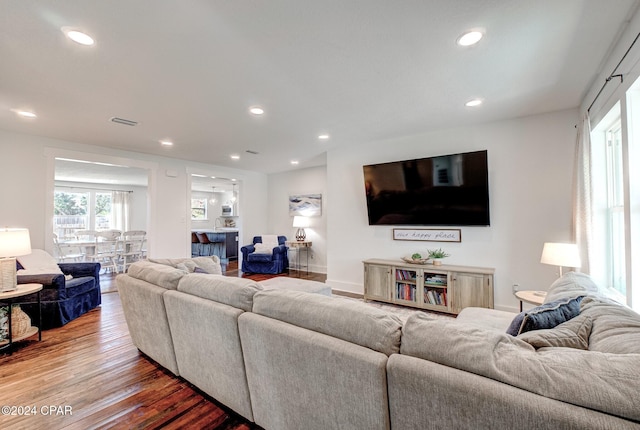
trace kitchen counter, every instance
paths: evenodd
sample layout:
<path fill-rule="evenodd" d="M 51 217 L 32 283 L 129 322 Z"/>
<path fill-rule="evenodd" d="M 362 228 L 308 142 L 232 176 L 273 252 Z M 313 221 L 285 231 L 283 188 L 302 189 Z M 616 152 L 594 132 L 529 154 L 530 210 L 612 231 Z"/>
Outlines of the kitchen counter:
<path fill-rule="evenodd" d="M 199 233 L 205 233 L 211 243 L 210 244 L 192 243 L 191 252 L 193 257 L 200 256 L 216 255 L 220 258 L 221 262 L 227 262 L 230 260 L 237 260 L 238 256 L 238 228 L 218 227 L 214 229 L 192 229 L 192 232 Z"/>

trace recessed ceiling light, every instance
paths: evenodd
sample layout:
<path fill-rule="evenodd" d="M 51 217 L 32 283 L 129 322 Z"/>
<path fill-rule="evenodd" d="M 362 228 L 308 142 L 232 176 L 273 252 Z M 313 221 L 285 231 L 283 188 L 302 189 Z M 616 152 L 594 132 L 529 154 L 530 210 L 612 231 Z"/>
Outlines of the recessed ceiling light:
<path fill-rule="evenodd" d="M 329 134 L 322 134 L 318 136 L 318 139 L 323 140 L 327 140 L 331 137 L 330 136 Z"/>
<path fill-rule="evenodd" d="M 95 43 L 94 39 L 85 33 L 79 31 L 68 27 L 63 27 L 61 29 L 66 36 L 73 41 L 79 44 L 87 46 L 91 46 Z"/>
<path fill-rule="evenodd" d="M 234 160 L 239 160 L 240 158 L 240 156 L 238 155 L 234 155 L 236 154 L 230 156 L 230 158 Z"/>
<path fill-rule="evenodd" d="M 24 118 L 36 118 L 37 116 L 36 114 L 30 111 L 23 110 L 19 109 L 11 109 L 11 111 Z"/>
<path fill-rule="evenodd" d="M 483 37 L 483 33 L 479 31 L 473 30 L 475 31 L 470 31 L 465 33 L 459 37 L 456 41 L 458 45 L 463 46 L 470 46 L 475 44 L 479 42 Z"/>
<path fill-rule="evenodd" d="M 478 98 L 479 99 L 474 99 L 470 100 L 465 103 L 465 106 L 470 107 L 475 107 L 480 106 L 483 102 L 483 100 Z"/>
<path fill-rule="evenodd" d="M 264 109 L 258 106 L 252 106 L 251 108 L 250 106 L 249 112 L 254 115 L 260 115 L 264 114 Z"/>
<path fill-rule="evenodd" d="M 291 160 L 290 164 L 291 163 L 293 165 L 298 165 L 299 163 L 299 161 L 297 160 Z"/>
<path fill-rule="evenodd" d="M 171 141 L 167 140 L 161 140 L 160 143 L 164 146 L 172 146 L 175 144 Z"/>

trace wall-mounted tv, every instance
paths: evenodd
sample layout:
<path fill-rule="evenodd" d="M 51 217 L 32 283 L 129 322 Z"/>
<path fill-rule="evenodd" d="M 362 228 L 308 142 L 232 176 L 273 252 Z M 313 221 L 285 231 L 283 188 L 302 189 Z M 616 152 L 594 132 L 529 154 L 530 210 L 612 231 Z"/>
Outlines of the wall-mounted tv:
<path fill-rule="evenodd" d="M 490 226 L 487 151 L 480 151 L 369 165 L 363 167 L 369 225 L 417 225 L 440 226 Z"/>

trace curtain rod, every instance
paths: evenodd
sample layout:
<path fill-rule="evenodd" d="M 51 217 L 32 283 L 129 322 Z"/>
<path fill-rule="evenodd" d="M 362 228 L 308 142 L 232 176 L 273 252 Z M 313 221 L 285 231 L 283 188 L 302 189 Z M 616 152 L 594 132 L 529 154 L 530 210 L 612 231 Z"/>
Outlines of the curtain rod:
<path fill-rule="evenodd" d="M 120 191 L 125 192 L 132 193 L 135 191 L 131 190 L 118 190 L 108 189 L 93 187 L 89 187 L 75 186 L 55 185 L 54 188 L 58 188 L 79 189 L 95 190 L 106 191 Z"/>
<path fill-rule="evenodd" d="M 633 41 L 614 69 L 611 73 L 608 78 L 606 78 L 604 83 L 587 110 L 588 113 L 593 106 L 596 101 L 599 97 L 606 86 L 613 78 L 619 77 L 622 84 L 624 78 L 624 74 L 616 74 L 616 72 L 635 44 L 640 36 L 640 33 L 638 33 Z"/>

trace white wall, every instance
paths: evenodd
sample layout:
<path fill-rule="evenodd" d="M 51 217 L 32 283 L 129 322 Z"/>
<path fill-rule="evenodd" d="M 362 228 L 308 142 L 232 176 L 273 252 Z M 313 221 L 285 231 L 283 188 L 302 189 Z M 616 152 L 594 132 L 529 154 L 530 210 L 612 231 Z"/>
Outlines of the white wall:
<path fill-rule="evenodd" d="M 370 258 L 398 258 L 428 248 L 441 247 L 451 254 L 445 263 L 495 268 L 495 308 L 516 311 L 518 303 L 512 293 L 512 284 L 517 283 L 521 289 L 545 290 L 556 277 L 556 268 L 539 263 L 544 241 L 569 241 L 572 233 L 572 177 L 577 118 L 576 109 L 558 112 L 468 127 L 440 131 L 329 151 L 327 170 L 327 228 L 328 282 L 333 288 L 359 293 L 363 292 L 363 260 Z M 366 164 L 488 149 L 491 227 L 462 227 L 462 243 L 409 242 L 392 240 L 392 226 L 368 226 L 362 168 Z"/>
<path fill-rule="evenodd" d="M 268 222 L 269 230 L 264 233 L 285 235 L 288 240 L 295 240 L 295 233 L 298 229 L 292 227 L 293 217 L 289 215 L 288 202 L 290 195 L 307 194 L 322 194 L 322 216 L 310 218 L 310 227 L 305 228 L 306 240 L 312 241 L 312 246 L 309 252 L 309 270 L 316 273 L 326 273 L 327 267 L 327 248 L 326 203 L 329 197 L 327 191 L 326 165 L 282 173 L 269 175 L 269 189 Z M 300 265 L 306 264 L 306 257 L 303 251 L 300 255 Z M 296 258 L 295 251 L 291 251 L 290 257 Z M 291 264 L 295 264 L 294 259 Z"/>
<path fill-rule="evenodd" d="M 149 168 L 148 201 L 148 213 L 149 255 L 153 257 L 185 257 L 190 255 L 190 223 L 189 206 L 191 193 L 189 176 L 192 171 L 206 172 L 214 175 L 237 178 L 240 184 L 239 197 L 242 230 L 240 234 L 251 235 L 258 234 L 266 229 L 267 179 L 264 174 L 169 158 L 115 150 L 54 139 L 0 130 L 0 181 L 3 185 L 0 192 L 0 226 L 30 228 L 32 247 L 52 250 L 52 244 L 47 233 L 52 231 L 54 168 L 53 158 L 58 154 L 78 156 L 93 161 L 104 161 Z"/>

